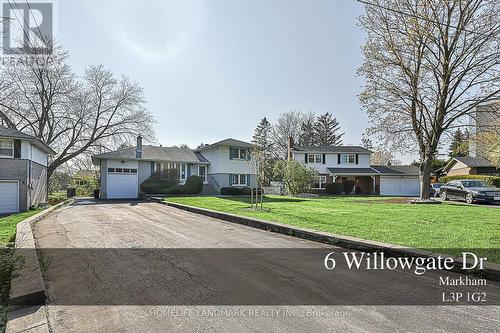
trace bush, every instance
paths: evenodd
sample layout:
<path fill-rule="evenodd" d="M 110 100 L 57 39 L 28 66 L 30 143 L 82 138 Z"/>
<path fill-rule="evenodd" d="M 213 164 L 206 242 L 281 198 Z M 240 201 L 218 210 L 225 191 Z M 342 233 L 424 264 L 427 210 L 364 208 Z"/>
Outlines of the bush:
<path fill-rule="evenodd" d="M 66 191 L 62 191 L 58 192 L 50 193 L 48 196 L 48 201 L 49 205 L 55 205 L 67 199 L 67 195 Z"/>
<path fill-rule="evenodd" d="M 200 193 L 203 189 L 203 181 L 201 177 L 197 176 L 189 176 L 186 180 L 185 184 L 176 186 L 177 190 L 181 191 L 180 192 L 179 194 L 196 194 Z"/>
<path fill-rule="evenodd" d="M 354 180 L 346 180 L 342 182 L 342 183 L 344 190 L 345 194 L 351 194 L 352 190 L 353 191 L 355 184 Z"/>
<path fill-rule="evenodd" d="M 488 184 L 496 187 L 500 187 L 500 177 L 496 176 L 480 175 L 456 175 L 454 176 L 447 176 L 441 177 L 439 178 L 439 182 L 444 183 L 446 183 L 453 180 L 466 179 L 472 179 L 481 180 Z"/>
<path fill-rule="evenodd" d="M 223 187 L 220 189 L 220 193 L 223 195 L 250 195 L 251 193 L 251 188 L 249 187 Z"/>
<path fill-rule="evenodd" d="M 317 171 L 295 160 L 289 160 L 285 161 L 283 160 L 277 162 L 274 167 L 273 172 L 276 177 L 282 178 L 285 184 L 286 192 L 291 195 L 295 195 L 306 192 L 310 190 L 312 184 L 317 181 L 319 174 Z"/>
<path fill-rule="evenodd" d="M 337 182 L 333 182 L 331 183 L 327 183 L 325 187 L 325 192 L 328 194 L 340 194 L 342 193 L 344 188 L 342 183 Z"/>
<path fill-rule="evenodd" d="M 203 180 L 198 176 L 191 176 L 186 179 L 186 183 L 182 185 L 177 184 L 177 180 L 173 181 L 172 177 L 164 177 L 159 173 L 151 176 L 145 181 L 141 185 L 141 190 L 146 193 L 151 194 L 197 194 L 201 192 L 203 188 Z"/>

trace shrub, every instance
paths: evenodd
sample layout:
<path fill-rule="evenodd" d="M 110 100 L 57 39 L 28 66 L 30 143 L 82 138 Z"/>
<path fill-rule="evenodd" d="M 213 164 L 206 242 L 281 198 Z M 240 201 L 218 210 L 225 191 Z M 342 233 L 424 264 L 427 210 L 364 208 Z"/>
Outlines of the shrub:
<path fill-rule="evenodd" d="M 289 160 L 285 161 L 283 160 L 276 163 L 273 170 L 274 175 L 283 179 L 287 193 L 293 195 L 304 193 L 310 190 L 312 184 L 317 181 L 319 175 L 317 171 L 295 160 Z"/>
<path fill-rule="evenodd" d="M 327 183 L 325 187 L 325 192 L 328 194 L 341 194 L 343 191 L 343 184 L 338 182 L 333 182 L 331 183 Z"/>
<path fill-rule="evenodd" d="M 439 178 L 439 182 L 444 183 L 446 183 L 453 180 L 466 179 L 474 179 L 481 180 L 488 184 L 496 187 L 500 187 L 500 177 L 496 176 L 480 175 L 456 175 L 454 176 L 447 176 L 441 177 Z"/>
<path fill-rule="evenodd" d="M 198 176 L 191 176 L 186 179 L 186 183 L 182 185 L 177 184 L 177 179 L 174 183 L 173 177 L 169 176 L 165 178 L 161 175 L 164 173 L 158 173 L 151 176 L 145 181 L 141 185 L 141 190 L 146 193 L 151 194 L 197 194 L 201 192 L 203 188 L 203 180 Z"/>
<path fill-rule="evenodd" d="M 346 180 L 342 182 L 342 183 L 344 190 L 345 194 L 351 194 L 352 190 L 353 191 L 355 184 L 354 180 Z"/>
<path fill-rule="evenodd" d="M 250 195 L 251 193 L 251 188 L 249 187 L 223 187 L 220 189 L 220 193 L 223 195 Z"/>

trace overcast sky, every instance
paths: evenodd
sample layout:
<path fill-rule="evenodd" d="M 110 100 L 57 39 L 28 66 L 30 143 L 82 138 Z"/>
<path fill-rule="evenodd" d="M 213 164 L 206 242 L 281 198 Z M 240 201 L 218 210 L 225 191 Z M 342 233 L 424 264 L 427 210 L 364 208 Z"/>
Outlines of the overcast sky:
<path fill-rule="evenodd" d="M 258 121 L 265 116 L 272 120 L 281 113 L 291 109 L 319 113 L 331 112 L 336 116 L 345 132 L 344 144 L 360 144 L 362 131 L 368 126 L 366 114 L 360 107 L 357 97 L 361 89 L 362 79 L 355 76 L 362 59 L 361 50 L 364 34 L 357 26 L 357 17 L 362 13 L 362 6 L 354 0 L 257 0 L 245 1 L 241 0 L 111 1 L 79 1 L 57 1 L 57 40 L 70 52 L 70 62 L 76 72 L 81 73 L 88 64 L 103 64 L 117 74 L 124 74 L 140 84 L 144 89 L 149 108 L 158 120 L 157 135 L 159 143 L 166 145 L 186 143 L 193 147 L 202 142 L 209 143 L 228 137 L 249 140 Z"/>

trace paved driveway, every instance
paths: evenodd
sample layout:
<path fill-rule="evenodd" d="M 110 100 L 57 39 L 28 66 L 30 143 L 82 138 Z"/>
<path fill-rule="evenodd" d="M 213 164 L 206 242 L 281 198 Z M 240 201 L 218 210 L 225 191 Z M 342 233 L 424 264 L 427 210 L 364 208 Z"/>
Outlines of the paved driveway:
<path fill-rule="evenodd" d="M 50 326 L 53 332 L 367 332 L 411 331 L 416 332 L 457 332 L 492 331 L 499 326 L 500 307 L 388 306 L 174 306 L 126 305 L 78 306 L 48 305 L 47 310 Z M 235 248 L 320 248 L 324 245 L 234 224 L 153 203 L 133 202 L 115 202 L 95 203 L 91 201 L 81 201 L 37 223 L 34 230 L 37 244 L 43 255 L 44 249 L 57 248 Z M 60 285 L 61 263 L 55 258 L 50 264 L 46 281 L 49 297 L 56 299 L 65 288 Z M 89 266 L 78 279 L 93 281 L 98 280 L 95 268 Z M 124 266 L 124 274 L 131 273 L 135 267 Z M 366 281 L 367 288 L 377 288 Z M 124 285 L 124 294 L 131 294 Z M 181 293 L 190 291 L 176 288 Z"/>

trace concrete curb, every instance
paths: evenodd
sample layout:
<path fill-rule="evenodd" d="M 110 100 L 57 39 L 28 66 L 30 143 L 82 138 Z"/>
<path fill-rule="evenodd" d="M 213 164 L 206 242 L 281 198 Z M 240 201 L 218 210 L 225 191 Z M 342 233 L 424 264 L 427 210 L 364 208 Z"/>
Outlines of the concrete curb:
<path fill-rule="evenodd" d="M 20 252 L 24 259 L 24 263 L 21 269 L 18 270 L 15 277 L 11 281 L 9 300 L 9 311 L 11 311 L 27 305 L 39 305 L 45 303 L 45 288 L 36 251 L 36 246 L 32 230 L 32 225 L 36 222 L 44 218 L 58 209 L 73 202 L 73 199 L 68 199 L 63 202 L 44 210 L 37 214 L 32 216 L 17 224 L 16 229 L 15 252 Z"/>
<path fill-rule="evenodd" d="M 440 255 L 444 258 L 447 257 L 453 257 L 456 263 L 461 263 L 461 259 L 454 256 L 441 253 L 435 253 L 429 250 L 418 249 L 392 244 L 374 241 L 348 236 L 339 235 L 325 232 L 309 230 L 305 228 L 297 227 L 275 222 L 252 218 L 186 205 L 176 203 L 166 202 L 164 200 L 152 197 L 147 199 L 158 203 L 187 211 L 208 216 L 226 221 L 264 230 L 335 246 L 367 252 L 381 251 L 390 256 L 417 257 L 434 257 Z M 495 281 L 500 281 L 500 265 L 486 262 L 485 266 L 480 275 L 484 278 Z M 452 271 L 467 274 L 478 274 L 478 271 L 464 270 L 459 267 L 455 267 Z"/>

